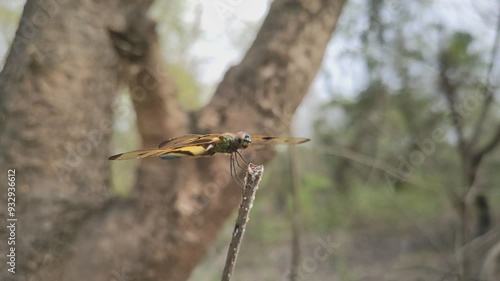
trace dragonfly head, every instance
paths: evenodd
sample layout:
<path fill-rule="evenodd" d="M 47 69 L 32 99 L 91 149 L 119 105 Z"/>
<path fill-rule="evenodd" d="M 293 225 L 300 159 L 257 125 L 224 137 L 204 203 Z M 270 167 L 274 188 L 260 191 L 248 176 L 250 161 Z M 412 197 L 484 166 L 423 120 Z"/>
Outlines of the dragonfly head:
<path fill-rule="evenodd" d="M 251 138 L 249 134 L 245 132 L 239 132 L 235 134 L 235 142 L 237 149 L 244 149 L 248 148 L 248 147 L 251 142 Z"/>

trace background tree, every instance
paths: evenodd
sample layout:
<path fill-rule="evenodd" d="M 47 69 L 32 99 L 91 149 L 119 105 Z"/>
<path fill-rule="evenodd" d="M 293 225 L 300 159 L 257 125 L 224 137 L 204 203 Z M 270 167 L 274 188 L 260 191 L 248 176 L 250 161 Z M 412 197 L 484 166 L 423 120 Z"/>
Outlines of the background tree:
<path fill-rule="evenodd" d="M 342 55 L 361 59 L 365 75 L 356 78 L 363 86 L 346 98 L 337 97 L 342 94 L 331 86 L 334 96 L 331 101 L 323 105 L 316 124 L 317 137 L 325 151 L 334 146 L 333 154 L 325 153 L 323 157 L 329 168 L 331 179 L 337 188 L 344 191 L 354 189 L 359 185 L 375 186 L 388 184 L 392 188 L 399 189 L 445 190 L 450 201 L 456 208 L 455 230 L 459 238 L 457 243 L 465 247 L 474 238 L 486 234 L 492 227 L 492 212 L 490 208 L 489 184 L 497 179 L 492 174 L 476 181 L 482 167 L 484 157 L 491 157 L 499 161 L 494 152 L 500 140 L 497 129 L 498 115 L 489 111 L 496 106 L 494 102 L 498 87 L 490 75 L 497 69 L 498 31 L 500 24 L 497 19 L 493 21 L 496 33 L 492 46 L 479 50 L 472 46 L 482 39 L 470 31 L 458 31 L 444 24 L 428 23 L 419 18 L 420 12 L 428 8 L 429 3 L 410 5 L 402 4 L 398 6 L 399 12 L 390 14 L 392 1 L 373 1 L 365 17 L 369 19 L 366 27 L 359 39 L 359 48 L 352 48 L 352 43 Z M 460 262 L 455 265 L 461 276 L 477 276 L 480 265 L 477 260 L 478 253 L 458 254 Z M 352 157 L 340 157 L 354 152 L 369 155 L 369 160 L 361 163 Z M 330 85 L 334 76 L 325 69 L 325 84 Z M 431 136 L 439 132 L 445 136 L 441 141 L 434 141 Z M 349 27 L 356 26 L 357 18 L 353 17 Z M 475 264 L 470 272 L 468 263 Z M 487 126 L 492 129 L 487 132 L 482 130 Z M 350 38 L 348 31 L 343 36 Z"/>
<path fill-rule="evenodd" d="M 18 248 L 20 277 L 42 280 L 81 280 L 82 276 L 94 280 L 108 280 L 113 275 L 141 276 L 141 280 L 186 279 L 205 252 L 217 231 L 239 201 L 238 189 L 225 171 L 228 159 L 220 158 L 162 163 L 155 161 L 142 162 L 138 169 L 138 179 L 131 198 L 125 201 L 109 198 L 109 148 L 114 110 L 125 110 L 114 102 L 121 81 L 128 84 L 136 112 L 138 128 L 144 147 L 155 146 L 167 137 L 194 132 L 202 133 L 245 130 L 257 132 L 271 128 L 277 134 L 286 131 L 293 113 L 312 82 L 342 7 L 342 1 L 274 1 L 254 42 L 241 62 L 229 70 L 210 103 L 199 111 L 188 113 L 180 107 L 175 89 L 163 69 L 155 24 L 145 16 L 152 1 L 65 2 L 61 3 L 33 0 L 26 3 L 18 30 L 0 78 L 2 119 L 0 125 L 2 166 L 15 167 L 26 175 L 18 180 L 19 216 L 23 218 L 18 232 L 26 234 Z M 262 158 L 251 157 L 252 161 L 266 162 L 273 156 L 270 152 Z"/>

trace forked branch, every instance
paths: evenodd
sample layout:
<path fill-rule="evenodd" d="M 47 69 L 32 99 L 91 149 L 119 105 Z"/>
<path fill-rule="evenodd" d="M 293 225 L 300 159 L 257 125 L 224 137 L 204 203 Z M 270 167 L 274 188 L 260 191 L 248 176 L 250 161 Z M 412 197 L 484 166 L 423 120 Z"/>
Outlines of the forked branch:
<path fill-rule="evenodd" d="M 231 241 L 228 251 L 227 257 L 221 281 L 230 281 L 235 265 L 237 257 L 246 226 L 249 220 L 249 214 L 254 202 L 256 192 L 264 171 L 264 165 L 257 166 L 251 163 L 248 166 L 247 173 L 245 179 L 245 186 L 244 186 L 242 202 L 240 206 Z"/>

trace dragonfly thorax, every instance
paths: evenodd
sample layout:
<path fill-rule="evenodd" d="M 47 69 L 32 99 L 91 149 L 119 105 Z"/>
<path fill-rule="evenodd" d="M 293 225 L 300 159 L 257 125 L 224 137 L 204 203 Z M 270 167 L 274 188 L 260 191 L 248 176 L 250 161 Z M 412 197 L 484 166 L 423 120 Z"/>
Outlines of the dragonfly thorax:
<path fill-rule="evenodd" d="M 213 143 L 212 147 L 207 149 L 216 153 L 233 153 L 240 149 L 246 149 L 249 145 L 251 143 L 251 139 L 249 134 L 244 132 L 238 132 L 240 133 L 233 134 L 229 133 L 225 133 L 221 136 L 219 141 Z"/>

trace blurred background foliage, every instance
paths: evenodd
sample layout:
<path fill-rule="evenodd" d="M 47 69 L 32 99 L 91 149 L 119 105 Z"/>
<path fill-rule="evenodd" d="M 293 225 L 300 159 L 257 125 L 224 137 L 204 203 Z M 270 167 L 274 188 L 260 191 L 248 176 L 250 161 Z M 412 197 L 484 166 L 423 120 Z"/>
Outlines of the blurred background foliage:
<path fill-rule="evenodd" d="M 313 142 L 298 149 L 300 162 L 299 217 L 303 234 L 303 247 L 307 249 L 319 237 L 334 235 L 341 245 L 318 276 L 330 276 L 334 271 L 338 280 L 355 280 L 373 272 L 368 269 L 378 264 L 349 254 L 349 247 L 366 247 L 369 243 L 374 251 L 388 251 L 398 258 L 379 259 L 396 267 L 402 263 L 406 265 L 445 263 L 440 251 L 452 251 L 453 230 L 457 218 L 450 195 L 466 187 L 460 165 L 457 139 L 439 83 L 440 61 L 445 59 L 449 68 L 447 74 L 458 87 L 458 102 L 474 95 L 484 95 L 494 37 L 499 15 L 497 1 L 427 1 L 351 0 L 345 7 L 329 48 L 321 71 L 296 117 L 294 133 L 311 137 Z M 227 66 L 236 62 L 250 44 L 262 18 L 251 20 L 221 19 L 221 29 L 211 32 L 203 23 L 203 4 L 174 0 L 156 2 L 150 14 L 157 20 L 163 51 L 169 72 L 178 89 L 182 105 L 187 109 L 197 109 L 206 103 Z M 238 265 L 241 274 L 256 274 L 265 280 L 283 271 L 288 261 L 287 251 L 290 238 L 289 209 L 290 168 L 286 151 L 281 151 L 267 168 Z M 480 170 L 480 184 L 490 202 L 494 224 L 498 223 L 500 208 L 500 154 L 498 148 L 487 156 Z M 127 105 L 130 111 L 117 118 L 113 143 L 116 152 L 140 147 L 132 106 L 127 93 L 122 93 L 119 102 Z M 193 274 L 192 279 L 217 280 L 219 272 L 214 264 L 222 264 L 232 223 L 230 219 L 228 225 L 202 265 Z M 0 50 L 3 54 L 13 38 L 23 3 L 13 1 L 0 4 Z M 423 150 L 418 143 L 431 138 L 436 127 L 444 132 L 445 141 L 436 143 L 435 148 L 408 177 L 396 177 L 403 161 L 407 161 L 411 152 Z M 135 180 L 133 172 L 137 162 L 113 162 L 113 186 L 118 195 L 126 197 Z M 495 101 L 484 123 L 485 130 L 478 143 L 482 144 L 490 138 L 500 121 L 499 102 Z M 471 105 L 462 121 L 466 137 L 473 133 L 482 108 Z M 498 90 L 500 73 L 497 56 L 491 73 L 492 81 L 490 88 Z M 272 247 L 277 254 L 264 255 L 258 260 L 251 258 L 261 246 Z M 262 272 L 268 270 L 271 274 L 255 273 L 256 264 Z M 371 256 L 366 248 L 359 255 Z M 393 247 L 387 247 L 386 239 L 393 241 Z M 206 72 L 216 72 L 207 78 Z"/>

